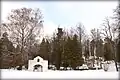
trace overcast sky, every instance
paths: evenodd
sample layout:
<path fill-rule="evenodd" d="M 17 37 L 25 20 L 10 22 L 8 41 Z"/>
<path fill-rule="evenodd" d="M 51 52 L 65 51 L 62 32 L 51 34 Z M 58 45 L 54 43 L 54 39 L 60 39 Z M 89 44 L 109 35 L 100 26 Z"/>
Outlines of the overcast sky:
<path fill-rule="evenodd" d="M 84 1 L 67 1 L 69 2 L 61 1 L 43 1 L 24 1 L 20 2 L 16 1 L 12 2 L 13 1 L 7 2 L 9 1 L 2 1 L 1 11 L 2 21 L 6 21 L 5 20 L 7 16 L 9 12 L 10 14 L 11 9 L 22 8 L 22 7 L 31 8 L 39 8 L 41 9 L 44 16 L 44 30 L 45 34 L 52 34 L 55 29 L 57 29 L 58 25 L 62 25 L 60 26 L 63 27 L 67 28 L 75 26 L 78 22 L 81 22 L 89 33 L 90 29 L 100 27 L 100 24 L 102 24 L 104 18 L 108 16 L 108 17 L 113 15 L 113 9 L 115 9 L 118 4 L 118 2 L 116 1 L 89 1 L 91 2 L 87 1 L 83 2 Z"/>

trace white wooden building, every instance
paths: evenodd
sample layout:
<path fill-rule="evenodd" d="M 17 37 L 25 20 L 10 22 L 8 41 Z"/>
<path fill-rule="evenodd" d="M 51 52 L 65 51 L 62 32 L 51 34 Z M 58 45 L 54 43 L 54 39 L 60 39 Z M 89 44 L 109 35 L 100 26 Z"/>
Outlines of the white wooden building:
<path fill-rule="evenodd" d="M 44 59 L 39 56 L 38 56 L 32 60 L 29 60 L 28 65 L 28 69 L 29 71 L 33 71 L 38 70 L 36 71 L 46 72 L 48 69 L 48 61 L 46 60 L 42 60 Z"/>

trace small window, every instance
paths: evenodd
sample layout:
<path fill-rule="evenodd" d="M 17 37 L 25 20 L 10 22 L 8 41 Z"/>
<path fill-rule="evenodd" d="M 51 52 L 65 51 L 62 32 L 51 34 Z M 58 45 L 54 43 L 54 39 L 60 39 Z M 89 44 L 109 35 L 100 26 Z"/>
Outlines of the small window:
<path fill-rule="evenodd" d="M 37 63 L 38 62 L 41 60 L 37 59 Z"/>

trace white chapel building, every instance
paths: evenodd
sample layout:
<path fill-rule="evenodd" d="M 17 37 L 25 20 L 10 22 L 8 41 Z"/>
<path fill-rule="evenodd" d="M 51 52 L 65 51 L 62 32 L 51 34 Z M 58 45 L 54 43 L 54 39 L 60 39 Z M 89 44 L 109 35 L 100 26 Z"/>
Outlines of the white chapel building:
<path fill-rule="evenodd" d="M 46 60 L 42 60 L 44 59 L 39 56 L 35 57 L 33 60 L 29 60 L 28 65 L 28 69 L 29 71 L 33 71 L 38 70 L 36 71 L 46 72 L 48 69 L 48 61 Z"/>

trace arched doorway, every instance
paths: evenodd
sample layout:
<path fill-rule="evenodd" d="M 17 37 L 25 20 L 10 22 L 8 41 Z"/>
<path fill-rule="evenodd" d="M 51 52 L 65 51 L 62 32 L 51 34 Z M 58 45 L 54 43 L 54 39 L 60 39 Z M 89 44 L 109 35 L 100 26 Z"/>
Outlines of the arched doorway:
<path fill-rule="evenodd" d="M 34 65 L 34 67 L 33 71 L 37 71 L 35 70 L 43 72 L 43 66 L 39 64 L 35 64 L 37 65 Z"/>

